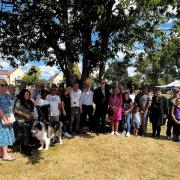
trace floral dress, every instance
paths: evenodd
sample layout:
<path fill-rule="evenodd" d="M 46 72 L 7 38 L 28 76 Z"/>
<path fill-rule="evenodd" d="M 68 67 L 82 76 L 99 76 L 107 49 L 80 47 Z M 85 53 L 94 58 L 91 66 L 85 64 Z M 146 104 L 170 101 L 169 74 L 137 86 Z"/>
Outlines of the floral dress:
<path fill-rule="evenodd" d="M 12 124 L 8 125 L 4 125 L 3 126 L 2 121 L 0 117 L 0 147 L 9 146 L 13 145 L 13 144 L 15 141 L 13 126 Z M 9 114 L 13 113 L 13 110 L 12 109 L 13 105 L 11 100 L 11 96 L 7 94 L 3 93 L 1 93 L 0 96 L 0 108 L 3 112 L 5 114 Z"/>

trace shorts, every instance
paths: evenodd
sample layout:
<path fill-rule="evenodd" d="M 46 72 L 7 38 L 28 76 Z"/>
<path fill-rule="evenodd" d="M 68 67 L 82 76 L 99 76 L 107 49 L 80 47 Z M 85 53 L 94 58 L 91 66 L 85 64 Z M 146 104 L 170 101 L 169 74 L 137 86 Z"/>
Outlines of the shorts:
<path fill-rule="evenodd" d="M 134 122 L 134 129 L 139 129 L 140 127 L 140 123 L 138 122 Z"/>

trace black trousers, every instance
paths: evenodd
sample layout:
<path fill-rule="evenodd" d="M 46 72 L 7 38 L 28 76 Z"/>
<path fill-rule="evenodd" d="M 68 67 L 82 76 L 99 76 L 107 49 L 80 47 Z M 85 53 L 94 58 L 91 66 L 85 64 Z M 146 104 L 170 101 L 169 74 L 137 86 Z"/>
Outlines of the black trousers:
<path fill-rule="evenodd" d="M 25 151 L 28 152 L 26 151 L 31 151 L 31 149 L 29 145 L 32 143 L 33 143 L 33 138 L 31 134 L 32 125 L 32 121 L 28 121 L 20 122 L 16 121 L 15 124 L 16 134 L 15 132 L 16 136 L 16 139 L 19 133 L 20 135 L 20 139 L 18 139 L 20 142 L 20 152 L 24 153 Z"/>
<path fill-rule="evenodd" d="M 65 117 L 63 114 L 63 112 L 61 112 L 61 115 L 60 120 L 63 124 L 63 131 L 66 132 L 70 133 L 70 117 L 71 119 L 70 114 L 71 112 L 69 108 L 66 109 L 65 107 L 66 115 Z"/>
<path fill-rule="evenodd" d="M 107 108 L 102 106 L 100 109 L 100 107 L 96 108 L 94 116 L 94 118 L 96 133 L 105 133 L 106 130 L 105 125 L 105 119 L 107 112 Z"/>
<path fill-rule="evenodd" d="M 92 116 L 93 118 L 93 106 L 91 105 L 82 105 L 82 109 L 81 120 L 81 128 L 83 128 L 85 126 L 89 127 L 89 130 L 92 131 L 93 131 L 94 125 L 93 120 Z M 89 121 L 87 121 L 87 120 L 87 115 L 89 119 Z"/>
<path fill-rule="evenodd" d="M 156 123 L 154 123 L 152 124 L 153 134 L 152 133 L 153 137 L 160 137 L 161 130 L 161 126 Z"/>
<path fill-rule="evenodd" d="M 172 130 L 173 127 L 174 123 L 174 122 L 171 116 L 169 116 L 168 119 L 167 126 L 166 135 L 169 137 L 171 137 L 172 132 L 171 134 Z"/>

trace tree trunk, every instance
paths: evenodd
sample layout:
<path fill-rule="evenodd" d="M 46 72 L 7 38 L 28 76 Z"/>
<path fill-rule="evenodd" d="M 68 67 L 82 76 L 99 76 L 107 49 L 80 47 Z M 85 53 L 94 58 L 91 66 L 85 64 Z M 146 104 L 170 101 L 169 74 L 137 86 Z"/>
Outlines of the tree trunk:
<path fill-rule="evenodd" d="M 89 76 L 89 72 L 88 65 L 84 59 L 83 64 L 83 66 L 81 80 L 83 82 L 87 81 L 86 80 Z"/>
<path fill-rule="evenodd" d="M 105 61 L 101 62 L 101 63 L 99 67 L 99 81 L 104 78 L 105 70 Z"/>
<path fill-rule="evenodd" d="M 89 67 L 90 69 L 89 64 L 90 66 L 89 61 L 89 52 L 91 44 L 91 34 L 92 36 L 91 30 L 90 21 L 88 25 L 87 23 L 86 26 L 81 29 L 83 29 L 82 36 L 84 40 L 83 43 L 82 47 L 83 47 L 82 51 L 83 55 L 83 60 L 81 61 L 83 61 L 81 81 L 84 82 L 89 76 Z"/>
<path fill-rule="evenodd" d="M 71 57 L 69 53 L 68 55 L 64 54 L 64 57 L 60 56 L 57 55 L 58 53 L 56 55 L 57 57 L 58 63 L 63 73 L 66 80 L 66 86 L 72 86 L 73 82 L 73 70 L 72 72 L 73 66 L 73 61 L 70 59 Z"/>

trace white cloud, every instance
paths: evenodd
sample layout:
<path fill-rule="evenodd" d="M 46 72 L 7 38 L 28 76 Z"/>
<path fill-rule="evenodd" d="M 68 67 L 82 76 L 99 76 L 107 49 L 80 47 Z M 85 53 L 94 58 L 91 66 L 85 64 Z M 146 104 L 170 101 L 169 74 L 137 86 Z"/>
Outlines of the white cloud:
<path fill-rule="evenodd" d="M 53 76 L 59 72 L 61 71 L 56 67 L 58 66 L 54 66 L 52 67 L 43 65 L 38 67 L 40 68 L 42 74 L 41 77 L 42 78 L 47 78 L 45 79 L 49 78 L 48 79 L 52 76 Z"/>
<path fill-rule="evenodd" d="M 166 23 L 166 24 L 170 24 L 173 23 L 175 19 L 171 19 L 173 18 L 169 19 Z"/>
<path fill-rule="evenodd" d="M 5 70 L 9 69 L 7 70 L 12 69 L 13 69 L 10 65 L 10 63 L 1 59 L 0 60 L 0 67 L 1 65 L 3 69 Z"/>
<path fill-rule="evenodd" d="M 29 69 L 32 65 L 33 64 L 28 63 L 27 64 L 26 63 L 24 67 L 23 65 L 23 70 L 25 71 Z"/>
<path fill-rule="evenodd" d="M 80 71 L 82 74 L 82 61 L 77 64 Z"/>
<path fill-rule="evenodd" d="M 173 10 L 173 7 L 170 5 L 169 4 L 167 11 L 176 15 L 177 13 L 177 8 L 176 6 Z"/>
<path fill-rule="evenodd" d="M 137 69 L 133 67 L 128 67 L 128 75 L 132 77 L 133 76 L 137 74 L 135 71 Z"/>
<path fill-rule="evenodd" d="M 117 16 L 119 12 L 119 11 L 120 10 L 116 9 L 120 2 L 120 0 L 115 0 L 115 2 L 112 8 L 113 14 L 115 16 Z"/>
<path fill-rule="evenodd" d="M 125 55 L 123 52 L 119 51 L 116 56 L 116 58 L 122 59 L 126 56 Z"/>

